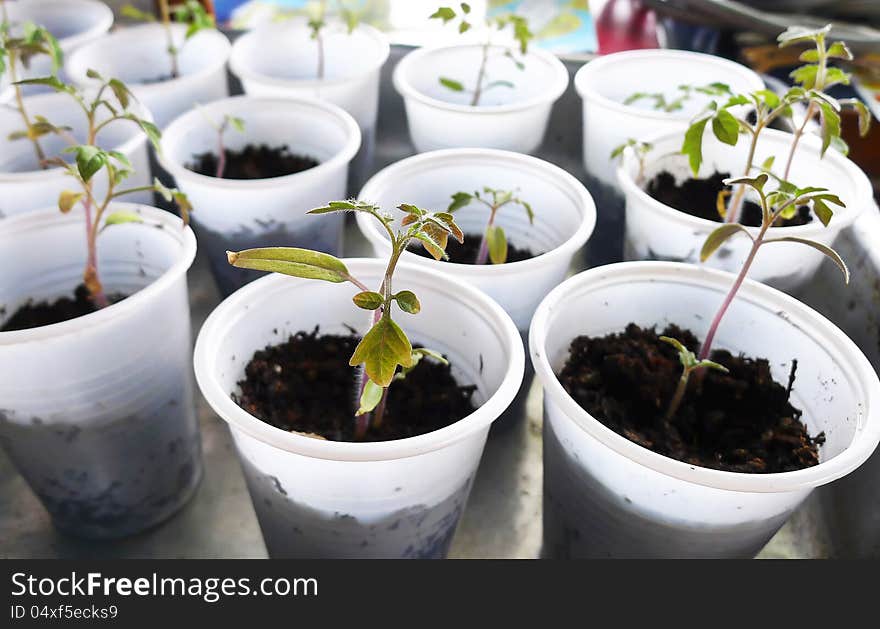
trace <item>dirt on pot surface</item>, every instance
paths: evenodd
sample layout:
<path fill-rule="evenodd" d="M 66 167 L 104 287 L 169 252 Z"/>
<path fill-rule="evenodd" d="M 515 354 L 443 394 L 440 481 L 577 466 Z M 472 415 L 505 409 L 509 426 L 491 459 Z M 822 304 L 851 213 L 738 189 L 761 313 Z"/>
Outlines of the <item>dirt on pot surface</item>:
<path fill-rule="evenodd" d="M 479 252 L 482 236 L 478 234 L 467 233 L 464 238 L 464 242 L 460 243 L 450 237 L 445 251 L 449 257 L 448 262 L 464 264 L 475 264 Z M 519 248 L 508 242 L 508 251 L 506 263 L 516 262 L 531 259 L 537 256 L 531 250 Z M 410 247 L 410 251 L 426 258 L 435 259 L 418 243 Z"/>
<path fill-rule="evenodd" d="M 249 144 L 239 150 L 227 149 L 223 179 L 245 180 L 274 178 L 298 173 L 317 166 L 319 162 L 311 157 L 292 153 L 287 145 L 272 147 L 265 144 L 256 145 Z M 213 151 L 200 154 L 193 155 L 193 162 L 186 165 L 188 169 L 203 175 L 214 177 L 217 171 L 218 157 Z"/>
<path fill-rule="evenodd" d="M 656 331 L 629 324 L 624 333 L 595 338 L 580 336 L 571 342 L 569 358 L 558 376 L 566 391 L 590 414 L 615 432 L 648 449 L 686 463 L 719 470 L 752 473 L 774 473 L 798 470 L 819 464 L 818 448 L 825 440 L 824 432 L 812 438 L 801 420 L 802 411 L 792 406 L 789 400 L 796 369 L 796 360 L 787 386 L 774 382 L 767 359 L 734 356 L 725 350 L 714 350 L 710 358 L 730 369 L 729 375 L 710 369 L 691 376 L 686 396 L 676 416 L 667 421 L 665 415 L 681 373 L 677 350 L 660 340 Z M 690 331 L 669 325 L 662 334 L 678 339 L 696 353 L 700 343 Z"/>
<path fill-rule="evenodd" d="M 646 192 L 657 201 L 693 216 L 722 223 L 722 219 L 717 210 L 717 195 L 722 190 L 732 190 L 731 186 L 725 186 L 723 181 L 730 177 L 729 173 L 714 172 L 710 177 L 701 179 L 689 178 L 679 184 L 673 175 L 667 171 L 662 171 L 647 183 Z M 742 224 L 753 227 L 760 227 L 762 223 L 762 211 L 759 205 L 751 201 L 744 201 L 740 218 Z M 813 216 L 808 206 L 800 206 L 796 215 L 790 219 L 784 219 L 777 226 L 799 226 L 812 222 Z"/>
<path fill-rule="evenodd" d="M 360 339 L 357 335 L 322 335 L 316 327 L 312 332 L 298 332 L 283 343 L 269 346 L 256 352 L 245 368 L 245 379 L 238 382 L 239 392 L 231 396 L 240 407 L 264 422 L 284 430 L 319 435 L 331 441 L 354 442 L 355 412 L 359 393 L 357 389 L 358 370 L 347 364 Z M 384 420 L 381 427 L 370 426 L 366 441 L 386 441 L 421 435 L 453 424 L 476 410 L 471 400 L 476 386 L 460 386 L 452 376 L 450 366 L 424 358 L 403 380 L 396 380 L 389 389 Z"/>
<path fill-rule="evenodd" d="M 85 286 L 81 283 L 75 290 L 72 298 L 67 296 L 61 297 L 51 302 L 47 301 L 35 302 L 31 300 L 16 310 L 14 314 L 0 327 L 0 331 L 11 331 L 35 328 L 71 320 L 97 311 L 98 309 L 91 300 Z M 127 295 L 117 294 L 107 295 L 111 304 L 124 300 Z"/>

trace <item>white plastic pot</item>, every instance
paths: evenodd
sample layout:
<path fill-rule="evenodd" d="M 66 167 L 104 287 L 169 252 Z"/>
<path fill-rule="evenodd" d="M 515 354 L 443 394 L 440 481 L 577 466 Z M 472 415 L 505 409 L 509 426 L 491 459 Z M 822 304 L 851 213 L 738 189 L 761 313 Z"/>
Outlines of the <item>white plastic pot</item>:
<path fill-rule="evenodd" d="M 207 252 L 221 292 L 227 295 L 262 273 L 230 267 L 225 251 L 267 246 L 299 246 L 338 255 L 342 249 L 343 214 L 326 217 L 310 216 L 307 212 L 332 200 L 345 198 L 348 166 L 359 147 L 360 135 L 356 122 L 345 111 L 328 103 L 310 99 L 288 99 L 239 96 L 214 102 L 184 114 L 170 124 L 163 135 L 160 163 L 175 179 L 177 186 L 186 192 L 195 209 L 192 218 L 203 247 Z M 202 175 L 187 168 L 197 154 L 217 151 L 217 134 L 210 121 L 219 124 L 226 114 L 244 120 L 245 132 L 229 129 L 224 136 L 225 145 L 232 150 L 251 144 L 267 144 L 273 147 L 288 145 L 291 152 L 315 158 L 320 165 L 295 174 L 261 180 L 234 180 Z"/>
<path fill-rule="evenodd" d="M 263 422 L 244 411 L 231 398 L 255 350 L 286 340 L 291 334 L 320 325 L 322 334 L 351 334 L 350 327 L 363 331 L 370 317 L 351 303 L 352 291 L 343 286 L 276 275 L 260 278 L 225 300 L 209 317 L 198 336 L 195 353 L 195 372 L 201 390 L 210 405 L 230 425 L 270 557 L 341 558 L 444 557 L 465 504 L 490 426 L 515 396 L 523 374 L 524 354 L 516 327 L 498 305 L 477 290 L 438 273 L 402 264 L 395 275 L 395 286 L 415 291 L 423 306 L 419 315 L 395 317 L 412 339 L 447 354 L 458 382 L 476 384 L 476 412 L 442 429 L 414 437 L 392 441 L 348 443 L 321 440 L 281 430 Z M 386 262 L 374 259 L 353 259 L 344 261 L 352 274 L 368 285 L 378 285 Z"/>
<path fill-rule="evenodd" d="M 487 63 L 487 75 L 494 80 L 504 79 L 514 83 L 514 88 L 499 86 L 485 92 L 478 106 L 470 106 L 470 93 L 451 91 L 439 83 L 440 76 L 462 81 L 469 90 L 476 79 L 482 56 L 482 46 L 477 44 L 432 48 L 419 48 L 408 54 L 398 63 L 393 75 L 394 86 L 404 99 L 411 140 L 418 152 L 447 148 L 466 147 L 496 148 L 530 154 L 541 144 L 553 104 L 567 88 L 569 77 L 566 68 L 556 56 L 544 50 L 533 48 L 521 60 L 525 68 L 519 71 L 512 61 L 495 51 Z"/>
<path fill-rule="evenodd" d="M 354 161 L 357 177 L 364 178 L 370 172 L 374 148 L 378 109 L 380 72 L 391 51 L 386 35 L 369 25 L 361 24 L 350 34 L 342 23 L 332 22 L 324 29 L 324 80 L 317 79 L 318 48 L 305 19 L 291 19 L 281 22 L 263 26 L 239 37 L 234 43 L 230 60 L 230 69 L 240 80 L 246 94 L 261 97 L 308 97 L 322 99 L 341 107 L 354 117 L 360 127 L 363 138 L 361 151 Z"/>
<path fill-rule="evenodd" d="M 81 86 L 94 85 L 96 81 L 87 77 L 88 69 L 94 69 L 105 77 L 113 77 L 122 80 L 152 113 L 158 126 L 163 129 L 171 120 L 200 103 L 206 103 L 228 96 L 226 65 L 232 47 L 225 35 L 215 30 L 200 31 L 184 43 L 186 25 L 172 24 L 173 37 L 179 50 L 179 77 L 156 81 L 160 77 L 171 75 L 171 60 L 167 50 L 166 32 L 162 24 L 145 24 L 122 29 L 82 47 L 68 57 L 64 69 L 73 82 Z"/>
<path fill-rule="evenodd" d="M 673 322 L 703 338 L 713 315 L 734 279 L 730 274 L 689 265 L 660 262 L 631 262 L 599 267 L 574 276 L 555 289 L 538 308 L 530 330 L 530 349 L 535 371 L 544 388 L 544 551 L 551 556 L 596 557 L 750 557 L 756 554 L 814 488 L 851 473 L 869 457 L 880 439 L 880 381 L 867 359 L 845 334 L 815 311 L 783 293 L 753 281 L 746 282 L 719 329 L 715 346 L 754 357 L 768 358 L 776 381 L 786 383 L 792 359 L 798 359 L 797 375 L 791 403 L 804 411 L 803 419 L 812 435 L 825 431 L 827 441 L 820 449 L 820 464 L 800 471 L 768 474 L 741 474 L 698 467 L 657 454 L 615 433 L 584 411 L 566 392 L 555 375 L 567 360 L 570 342 L 579 335 L 599 336 L 622 331 L 629 322 L 660 329 Z"/>
<path fill-rule="evenodd" d="M 0 444 L 47 509 L 57 529 L 76 535 L 97 538 L 116 538 L 144 530 L 169 517 L 190 499 L 202 474 L 200 444 L 189 359 L 190 327 L 186 272 L 194 258 L 196 246 L 193 233 L 169 212 L 122 202 L 114 208 L 139 212 L 146 223 L 115 225 L 99 237 L 99 268 L 108 293 L 130 294 L 124 300 L 92 314 L 56 324 L 25 330 L 0 332 Z M 81 209 L 62 216 L 51 208 L 0 220 L 0 249 L 16 263 L 0 266 L 0 322 L 7 319 L 28 300 L 52 300 L 71 293 L 81 280 L 86 253 Z"/>
<path fill-rule="evenodd" d="M 438 211 L 447 209 L 453 193 L 481 191 L 484 186 L 502 190 L 515 190 L 520 197 L 531 204 L 535 214 L 534 224 L 530 224 L 525 210 L 518 206 L 503 207 L 496 216 L 496 223 L 504 228 L 509 243 L 541 254 L 531 259 L 499 265 L 482 265 L 439 262 L 411 252 L 404 253 L 404 260 L 421 267 L 435 269 L 476 286 L 493 298 L 510 314 L 519 329 L 526 330 L 537 305 L 550 290 L 564 279 L 573 257 L 590 237 L 596 222 L 596 211 L 592 196 L 578 180 L 558 167 L 537 158 L 516 153 L 489 149 L 450 149 L 413 156 L 386 167 L 369 180 L 360 193 L 359 198 L 377 203 L 389 212 L 403 202 Z M 474 203 L 457 211 L 455 219 L 465 233 L 482 237 L 490 211 L 480 203 Z M 371 216 L 357 215 L 358 226 L 371 244 L 376 255 L 383 257 L 391 251 L 387 236 Z"/>
<path fill-rule="evenodd" d="M 678 85 L 704 86 L 714 82 L 726 83 L 735 93 L 746 93 L 765 88 L 762 79 L 750 69 L 737 63 L 715 56 L 687 51 L 658 49 L 620 52 L 603 56 L 589 62 L 580 69 L 574 79 L 575 88 L 583 100 L 583 144 L 584 162 L 586 171 L 608 185 L 616 186 L 615 173 L 618 162 L 610 157 L 613 150 L 631 138 L 640 140 L 666 132 L 685 131 L 690 120 L 706 106 L 711 97 L 698 94 L 684 103 L 682 109 L 672 112 L 656 111 L 648 99 L 627 105 L 623 102 L 636 92 L 664 94 L 670 102 L 679 95 Z"/>
<path fill-rule="evenodd" d="M 11 107 L 0 107 L 0 217 L 7 216 L 55 205 L 61 191 L 74 188 L 77 182 L 60 167 L 41 169 L 32 143 L 27 139 L 9 140 L 8 134 L 25 129 L 19 111 Z M 151 180 L 148 160 L 147 137 L 135 123 L 118 120 L 98 133 L 98 145 L 103 148 L 121 151 L 131 162 L 135 173 L 125 182 L 126 188 L 148 185 Z M 71 96 L 64 94 L 43 94 L 26 97 L 26 109 L 31 117 L 41 115 L 57 126 L 68 126 L 79 141 L 84 142 L 87 132 L 85 116 Z M 69 146 L 66 140 L 56 134 L 47 134 L 39 140 L 47 157 L 61 156 L 63 150 Z M 106 191 L 106 177 L 102 174 L 95 179 L 94 188 L 97 198 L 102 198 Z M 135 202 L 149 202 L 153 196 L 149 191 L 130 195 L 125 200 Z M 149 118 L 148 112 L 134 104 L 130 108 L 143 117 Z M 98 115 L 100 121 L 108 115 L 102 107 Z"/>
<path fill-rule="evenodd" d="M 695 217 L 654 200 L 642 187 L 660 172 L 668 171 L 681 181 L 692 176 L 686 157 L 678 153 L 683 136 L 677 132 L 650 139 L 654 147 L 647 157 L 643 181 L 638 181 L 639 159 L 628 150 L 618 171 L 618 181 L 626 200 L 625 259 L 654 259 L 698 263 L 700 250 L 706 238 L 721 223 Z M 836 208 L 831 222 L 827 228 L 816 218 L 807 225 L 771 228 L 770 237 L 792 236 L 814 240 L 830 246 L 841 231 L 851 225 L 864 209 L 874 207 L 870 182 L 862 170 L 839 152 L 829 148 L 824 157 L 820 157 L 821 140 L 814 136 L 804 136 L 800 142 L 789 177 L 795 185 L 825 187 L 841 197 L 847 208 Z M 811 278 L 824 258 L 820 252 L 798 243 L 773 243 L 760 250 L 750 273 L 751 278 L 787 291 L 794 291 Z M 736 147 L 723 144 L 707 131 L 703 146 L 703 162 L 698 177 L 707 177 L 716 171 L 738 177 L 745 167 L 748 145 L 747 138 L 741 138 Z M 728 239 L 706 265 L 738 273 L 751 247 L 751 242 L 743 233 Z M 792 137 L 789 133 L 766 129 L 760 136 L 754 163 L 761 164 L 769 155 L 777 156 L 776 164 L 785 163 Z M 759 228 L 749 228 L 754 236 Z"/>
<path fill-rule="evenodd" d="M 64 54 L 69 55 L 80 47 L 105 35 L 113 25 L 114 17 L 112 10 L 103 2 L 96 0 L 18 0 L 5 2 L 7 13 L 13 26 L 14 33 L 21 24 L 29 21 L 45 27 L 57 39 Z M 51 60 L 45 55 L 37 55 L 31 61 L 28 68 L 20 68 L 19 75 L 21 79 L 48 76 L 51 72 Z M 30 94 L 47 91 L 45 87 L 25 86 L 25 91 Z"/>

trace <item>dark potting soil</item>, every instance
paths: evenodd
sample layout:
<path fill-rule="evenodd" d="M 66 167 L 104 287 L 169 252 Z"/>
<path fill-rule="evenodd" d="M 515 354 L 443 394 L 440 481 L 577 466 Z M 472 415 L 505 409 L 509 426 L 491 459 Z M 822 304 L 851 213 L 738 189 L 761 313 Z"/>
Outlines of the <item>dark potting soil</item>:
<path fill-rule="evenodd" d="M 226 164 L 224 169 L 223 178 L 240 180 L 273 178 L 297 173 L 317 166 L 319 162 L 310 157 L 291 153 L 288 146 L 271 147 L 265 144 L 257 145 L 249 144 L 239 150 L 227 149 L 226 154 Z M 194 162 L 187 165 L 187 168 L 200 174 L 213 177 L 217 174 L 218 156 L 211 152 L 193 155 Z"/>
<path fill-rule="evenodd" d="M 648 182 L 646 192 L 657 201 L 693 216 L 718 222 L 722 221 L 717 209 L 717 195 L 722 190 L 730 190 L 731 186 L 725 186 L 723 182 L 731 174 L 715 172 L 707 178 L 699 179 L 689 178 L 678 184 L 672 174 L 666 171 L 662 171 Z M 761 206 L 751 201 L 744 201 L 740 218 L 743 225 L 760 227 L 762 220 Z M 790 219 L 783 219 L 780 226 L 799 226 L 812 222 L 813 216 L 808 206 L 800 206 L 796 215 Z"/>
<path fill-rule="evenodd" d="M 559 377 L 565 389 L 587 412 L 617 433 L 646 448 L 677 460 L 707 468 L 746 473 L 772 473 L 798 470 L 819 464 L 818 446 L 826 440 L 823 432 L 812 438 L 800 419 L 803 412 L 791 405 L 789 398 L 795 375 L 796 360 L 787 386 L 774 382 L 767 359 L 735 356 L 724 350 L 712 351 L 711 359 L 730 369 L 729 375 L 710 369 L 692 376 L 683 402 L 675 417 L 666 421 L 665 414 L 681 373 L 677 350 L 659 339 L 654 329 L 644 329 L 630 323 L 623 334 L 613 334 L 600 338 L 578 337 L 572 341 L 568 359 Z M 662 334 L 678 339 L 693 351 L 699 350 L 699 342 L 690 331 L 669 325 Z"/>
<path fill-rule="evenodd" d="M 258 350 L 245 368 L 245 379 L 238 383 L 239 393 L 232 398 L 246 411 L 270 425 L 286 430 L 320 435 L 332 441 L 354 441 L 358 370 L 347 363 L 360 339 L 357 335 L 320 335 L 318 328 L 311 332 L 298 332 L 285 342 Z M 374 442 L 406 438 L 437 430 L 464 418 L 475 410 L 471 399 L 476 387 L 459 385 L 452 376 L 450 366 L 425 358 L 402 380 L 395 381 L 389 389 L 384 420 L 381 427 L 370 427 L 366 440 Z"/>
<path fill-rule="evenodd" d="M 467 233 L 464 238 L 464 242 L 460 243 L 450 237 L 445 251 L 449 257 L 448 262 L 467 264 L 474 264 L 477 257 L 483 235 Z M 516 262 L 531 259 L 537 256 L 531 250 L 519 248 L 508 242 L 508 251 L 506 263 Z M 424 247 L 417 243 L 411 246 L 410 250 L 420 256 L 433 259 Z"/>
<path fill-rule="evenodd" d="M 73 298 L 65 296 L 52 301 L 28 302 L 22 306 L 0 327 L 0 331 L 11 331 L 35 328 L 59 323 L 80 317 L 99 310 L 90 299 L 86 287 L 81 284 L 75 289 Z M 112 294 L 107 296 L 111 303 L 116 303 L 125 299 L 126 295 Z"/>

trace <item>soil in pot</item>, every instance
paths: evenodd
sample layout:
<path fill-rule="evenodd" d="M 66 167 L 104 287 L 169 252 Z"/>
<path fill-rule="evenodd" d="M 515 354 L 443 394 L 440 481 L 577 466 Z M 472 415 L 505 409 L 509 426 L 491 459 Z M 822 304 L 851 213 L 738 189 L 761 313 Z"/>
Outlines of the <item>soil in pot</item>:
<path fill-rule="evenodd" d="M 729 173 L 714 172 L 711 176 L 701 179 L 689 178 L 678 184 L 673 175 L 667 171 L 662 171 L 649 181 L 645 190 L 655 200 L 693 216 L 718 222 L 723 221 L 717 210 L 717 198 L 720 191 L 725 190 L 730 191 L 732 187 L 724 185 L 723 181 L 730 177 Z M 760 228 L 762 221 L 762 212 L 759 205 L 751 201 L 744 201 L 740 218 L 743 225 Z M 811 223 L 813 219 L 809 206 L 800 206 L 796 215 L 789 219 L 784 219 L 777 226 L 797 226 Z"/>
<path fill-rule="evenodd" d="M 96 312 L 98 309 L 89 297 L 88 291 L 84 285 L 80 284 L 75 290 L 72 298 L 67 296 L 61 297 L 52 302 L 46 301 L 34 302 L 32 299 L 16 310 L 14 314 L 0 327 L 0 331 L 11 331 L 35 328 L 63 322 Z M 125 299 L 126 295 L 115 293 L 107 296 L 111 303 L 116 303 Z"/>
<path fill-rule="evenodd" d="M 358 335 L 321 335 L 317 328 L 311 332 L 298 332 L 285 342 L 256 351 L 245 369 L 245 379 L 238 383 L 239 392 L 232 397 L 244 410 L 267 423 L 284 430 L 316 435 L 335 441 L 354 441 L 354 415 L 358 394 L 358 370 L 349 366 L 348 362 L 360 339 Z M 404 379 L 395 381 L 389 389 L 385 415 L 381 426 L 370 426 L 366 441 L 382 441 L 400 439 L 427 433 L 454 423 L 476 410 L 471 398 L 477 387 L 459 385 L 451 374 L 450 366 L 425 358 Z"/>
<path fill-rule="evenodd" d="M 239 150 L 226 149 L 226 163 L 223 174 L 224 179 L 248 180 L 253 179 L 265 179 L 289 175 L 304 171 L 317 166 L 320 162 L 310 157 L 292 153 L 288 146 L 271 147 L 265 144 L 256 145 L 249 144 Z M 217 155 L 211 152 L 194 155 L 192 163 L 185 166 L 190 170 L 206 176 L 216 176 L 218 161 Z"/>
<path fill-rule="evenodd" d="M 450 239 L 445 250 L 448 256 L 448 262 L 463 264 L 474 264 L 478 255 L 482 238 L 481 234 L 465 234 L 464 243 L 458 243 L 455 239 Z M 531 259 L 537 255 L 530 250 L 517 247 L 508 242 L 508 250 L 506 263 L 516 262 Z M 410 250 L 420 256 L 433 259 L 431 255 L 419 244 L 411 246 Z"/>
<path fill-rule="evenodd" d="M 710 358 L 730 369 L 729 375 L 709 369 L 692 376 L 683 403 L 674 417 L 668 420 L 665 415 L 681 373 L 677 350 L 662 341 L 654 329 L 644 329 L 630 323 L 623 333 L 594 338 L 581 336 L 571 341 L 569 358 L 558 377 L 562 385 L 582 408 L 615 432 L 650 450 L 689 464 L 732 472 L 773 473 L 799 470 L 819 463 L 818 446 L 825 442 L 824 432 L 812 438 L 801 420 L 802 411 L 792 406 L 789 398 L 794 381 L 797 363 L 793 361 L 789 382 L 785 386 L 773 381 L 767 359 L 735 356 L 724 350 L 715 350 Z M 699 350 L 699 341 L 690 331 L 669 325 L 662 334 L 678 339 L 693 351 Z"/>

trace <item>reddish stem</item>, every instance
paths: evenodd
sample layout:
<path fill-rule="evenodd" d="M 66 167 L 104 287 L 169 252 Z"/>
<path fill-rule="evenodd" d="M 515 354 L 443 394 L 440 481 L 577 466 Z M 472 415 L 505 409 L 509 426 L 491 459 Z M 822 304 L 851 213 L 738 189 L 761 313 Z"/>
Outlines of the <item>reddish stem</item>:
<path fill-rule="evenodd" d="M 226 163 L 226 152 L 223 140 L 223 135 L 224 129 L 221 128 L 218 134 L 218 161 L 215 176 L 217 178 L 222 178 L 225 171 Z"/>
<path fill-rule="evenodd" d="M 755 239 L 750 252 L 741 270 L 734 283 L 721 305 L 713 320 L 700 351 L 699 360 L 704 360 L 708 358 L 711 351 L 714 338 L 722 320 L 738 291 L 742 285 L 755 258 L 759 248 L 763 243 L 763 239 L 770 224 L 769 223 L 762 226 L 761 230 Z"/>
<path fill-rule="evenodd" d="M 498 207 L 492 205 L 491 210 L 490 217 L 483 235 L 475 264 L 480 265 L 486 264 L 488 259 L 488 234 L 494 223 L 494 221 Z"/>

